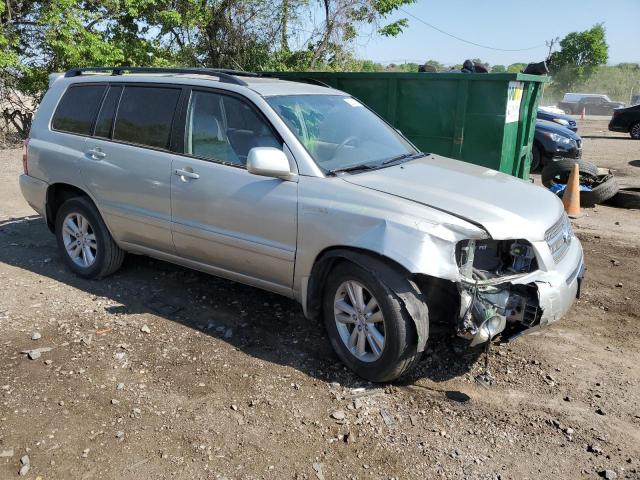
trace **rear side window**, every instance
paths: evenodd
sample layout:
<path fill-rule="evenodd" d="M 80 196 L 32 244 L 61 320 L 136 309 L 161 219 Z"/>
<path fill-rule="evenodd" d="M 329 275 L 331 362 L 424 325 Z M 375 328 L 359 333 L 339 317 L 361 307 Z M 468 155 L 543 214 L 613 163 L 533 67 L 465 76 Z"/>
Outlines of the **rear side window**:
<path fill-rule="evenodd" d="M 100 106 L 106 87 L 102 85 L 71 86 L 63 96 L 54 114 L 51 127 L 55 130 L 86 135 L 90 135 L 92 127 L 93 121 Z"/>
<path fill-rule="evenodd" d="M 119 86 L 114 87 L 110 87 L 108 92 L 104 100 L 96 121 L 95 136 L 105 138 L 110 138 L 113 121 L 120 96 L 123 88 Z"/>
<path fill-rule="evenodd" d="M 165 149 L 168 148 L 171 129 L 174 113 L 177 105 L 181 90 L 171 88 L 127 86 L 124 90 L 118 109 L 113 136 L 114 140 Z"/>

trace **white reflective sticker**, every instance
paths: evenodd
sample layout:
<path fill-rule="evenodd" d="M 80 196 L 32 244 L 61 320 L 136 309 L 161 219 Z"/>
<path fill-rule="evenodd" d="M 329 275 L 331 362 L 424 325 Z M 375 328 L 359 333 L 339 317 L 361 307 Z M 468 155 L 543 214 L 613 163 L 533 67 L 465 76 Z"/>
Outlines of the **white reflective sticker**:
<path fill-rule="evenodd" d="M 362 104 L 361 104 L 356 100 L 352 98 L 348 98 L 348 97 L 343 99 L 344 101 L 353 107 L 362 107 Z"/>

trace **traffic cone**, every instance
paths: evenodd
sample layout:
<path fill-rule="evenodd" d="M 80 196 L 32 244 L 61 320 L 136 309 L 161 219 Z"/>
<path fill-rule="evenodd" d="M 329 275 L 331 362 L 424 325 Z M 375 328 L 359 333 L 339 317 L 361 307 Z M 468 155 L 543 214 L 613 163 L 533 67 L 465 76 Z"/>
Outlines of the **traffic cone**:
<path fill-rule="evenodd" d="M 584 120 L 585 119 L 586 111 L 586 107 L 583 106 L 583 108 L 581 114 L 581 120 Z"/>
<path fill-rule="evenodd" d="M 580 205 L 580 195 L 579 172 L 579 168 L 578 163 L 575 163 L 572 170 L 562 197 L 562 201 L 567 215 L 571 218 L 578 218 L 582 216 Z"/>

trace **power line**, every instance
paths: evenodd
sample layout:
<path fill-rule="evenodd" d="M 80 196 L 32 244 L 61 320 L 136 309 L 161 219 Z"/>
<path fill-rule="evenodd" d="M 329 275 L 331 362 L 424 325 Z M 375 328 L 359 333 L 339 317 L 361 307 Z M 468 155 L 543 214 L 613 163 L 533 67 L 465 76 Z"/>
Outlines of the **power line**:
<path fill-rule="evenodd" d="M 515 52 L 531 50 L 547 46 L 545 44 L 533 46 L 532 47 L 517 49 L 508 49 L 488 46 L 464 39 L 453 34 L 447 32 L 433 25 L 414 15 L 403 8 L 399 7 L 398 9 L 419 22 L 441 33 L 458 40 L 475 46 L 487 49 L 499 51 L 511 52 Z"/>

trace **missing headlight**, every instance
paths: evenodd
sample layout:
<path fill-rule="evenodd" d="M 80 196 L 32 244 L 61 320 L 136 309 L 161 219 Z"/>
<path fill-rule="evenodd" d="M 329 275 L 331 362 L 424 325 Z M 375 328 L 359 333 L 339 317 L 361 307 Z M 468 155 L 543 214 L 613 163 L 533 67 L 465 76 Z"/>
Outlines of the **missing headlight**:
<path fill-rule="evenodd" d="M 456 250 L 456 259 L 462 274 L 465 278 L 479 280 L 520 273 L 527 273 L 538 269 L 535 253 L 531 244 L 525 240 L 520 239 L 516 240 L 466 240 L 458 243 Z"/>

